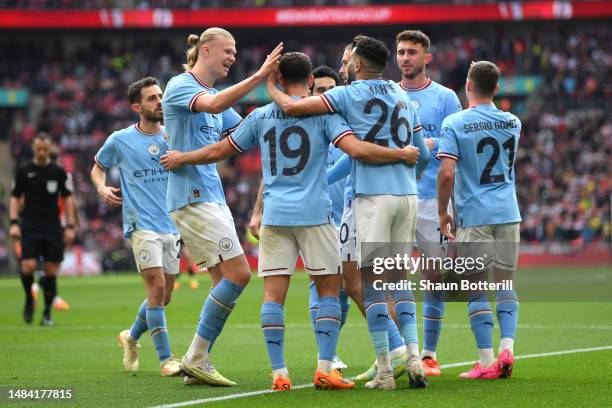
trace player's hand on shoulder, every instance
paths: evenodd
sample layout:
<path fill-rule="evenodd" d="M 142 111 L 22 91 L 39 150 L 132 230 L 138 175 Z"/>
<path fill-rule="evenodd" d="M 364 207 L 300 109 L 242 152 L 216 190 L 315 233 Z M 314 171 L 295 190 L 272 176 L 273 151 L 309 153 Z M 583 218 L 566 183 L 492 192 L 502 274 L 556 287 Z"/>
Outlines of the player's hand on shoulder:
<path fill-rule="evenodd" d="M 456 230 L 454 221 L 452 216 L 447 213 L 439 214 L 440 232 L 442 235 L 450 239 L 455 239 L 455 230 Z"/>
<path fill-rule="evenodd" d="M 256 74 L 255 74 L 258 79 L 262 80 L 267 80 L 271 73 L 275 72 L 280 62 L 280 58 L 283 50 L 283 44 L 281 41 L 270 54 L 268 54 L 266 59 Z"/>
<path fill-rule="evenodd" d="M 100 195 L 106 204 L 113 207 L 117 207 L 122 205 L 122 199 L 119 195 L 121 191 L 120 188 L 113 187 L 109 186 L 104 186 L 98 191 Z"/>
<path fill-rule="evenodd" d="M 417 147 L 410 145 L 408 145 L 403 148 L 405 155 L 404 160 L 407 164 L 412 165 L 416 164 L 420 155 L 420 149 Z"/>
<path fill-rule="evenodd" d="M 11 238 L 16 240 L 21 238 L 21 230 L 19 225 L 15 224 L 13 224 L 12 226 L 11 224 L 9 231 L 9 235 Z"/>
<path fill-rule="evenodd" d="M 166 170 L 171 171 L 177 169 L 183 165 L 183 155 L 181 152 L 174 150 L 170 150 L 160 158 L 160 163 Z"/>
<path fill-rule="evenodd" d="M 249 229 L 251 233 L 255 238 L 259 239 L 259 234 L 262 222 L 262 214 L 254 211 L 251 218 L 249 225 Z"/>

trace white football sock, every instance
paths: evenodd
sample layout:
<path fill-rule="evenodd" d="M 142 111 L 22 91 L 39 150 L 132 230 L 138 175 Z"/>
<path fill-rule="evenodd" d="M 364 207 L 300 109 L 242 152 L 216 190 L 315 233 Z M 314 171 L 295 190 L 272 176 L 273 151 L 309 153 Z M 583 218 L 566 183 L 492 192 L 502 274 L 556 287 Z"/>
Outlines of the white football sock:
<path fill-rule="evenodd" d="M 379 373 L 384 372 L 388 373 L 392 371 L 391 361 L 389 353 L 385 353 L 377 355 L 377 365 Z"/>
<path fill-rule="evenodd" d="M 513 353 L 514 353 L 513 349 L 514 343 L 514 339 L 510 338 L 502 338 L 500 342 L 500 344 L 498 352 L 500 352 L 500 354 L 503 350 L 508 349 Z"/>
<path fill-rule="evenodd" d="M 211 343 L 200 336 L 196 333 L 188 350 L 185 356 L 186 361 L 189 363 L 201 363 L 205 361 L 208 357 L 208 350 Z"/>
<path fill-rule="evenodd" d="M 487 348 L 489 349 L 478 349 L 479 357 L 479 361 L 482 367 L 485 368 L 490 366 L 495 362 L 493 349 L 491 348 Z"/>
<path fill-rule="evenodd" d="M 407 349 L 405 345 L 403 345 L 391 351 L 390 352 L 390 357 L 392 360 L 398 358 L 402 356 L 406 353 Z"/>
<path fill-rule="evenodd" d="M 419 348 L 417 343 L 409 343 L 411 344 L 407 344 L 407 348 L 408 354 L 409 357 L 414 356 L 419 357 Z"/>
<path fill-rule="evenodd" d="M 422 358 L 428 357 L 434 360 L 437 360 L 435 351 L 423 350 L 421 354 L 421 358 L 424 359 Z"/>
<path fill-rule="evenodd" d="M 319 359 L 318 361 L 317 370 L 318 370 L 326 374 L 328 374 L 331 372 L 332 368 L 332 361 L 327 360 L 323 360 Z"/>
<path fill-rule="evenodd" d="M 279 369 L 275 369 L 272 371 L 273 379 L 273 380 L 276 379 L 277 376 L 282 376 L 286 378 L 289 378 L 288 368 L 284 367 Z"/>

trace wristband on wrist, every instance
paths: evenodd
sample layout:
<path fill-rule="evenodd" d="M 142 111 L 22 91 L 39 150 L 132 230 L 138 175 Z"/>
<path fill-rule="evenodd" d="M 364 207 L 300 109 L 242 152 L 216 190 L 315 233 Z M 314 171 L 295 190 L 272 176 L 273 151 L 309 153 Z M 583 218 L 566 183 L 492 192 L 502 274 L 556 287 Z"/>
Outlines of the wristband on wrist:
<path fill-rule="evenodd" d="M 18 219 L 11 219 L 10 222 L 11 227 L 13 225 L 19 225 L 19 223 Z"/>
<path fill-rule="evenodd" d="M 75 225 L 71 224 L 69 224 L 65 226 L 65 229 L 75 229 Z"/>

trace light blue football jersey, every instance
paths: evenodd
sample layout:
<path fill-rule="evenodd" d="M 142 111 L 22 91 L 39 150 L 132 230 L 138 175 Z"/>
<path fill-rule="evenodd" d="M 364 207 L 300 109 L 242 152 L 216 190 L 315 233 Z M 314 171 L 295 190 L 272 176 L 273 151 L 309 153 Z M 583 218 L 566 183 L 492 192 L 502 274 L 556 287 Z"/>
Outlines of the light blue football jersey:
<path fill-rule="evenodd" d="M 168 171 L 161 166 L 159 161 L 160 157 L 168 151 L 164 130 L 154 134 L 147 134 L 139 128 L 138 123 L 115 132 L 110 135 L 95 156 L 96 163 L 106 170 L 114 166 L 119 167 L 121 187 L 123 224 L 125 237 L 129 237 L 132 231 L 139 230 L 149 230 L 165 234 L 177 232 L 174 224 L 170 217 L 166 208 L 166 199 L 168 179 Z"/>
<path fill-rule="evenodd" d="M 168 83 L 163 96 L 162 102 L 164 113 L 164 120 L 170 149 L 185 152 L 195 150 L 210 144 L 218 142 L 222 133 L 226 133 L 232 130 L 239 124 L 241 117 L 233 109 L 229 109 L 219 114 L 213 114 L 193 111 L 193 106 L 197 97 L 203 94 L 216 94 L 217 90 L 204 84 L 192 72 L 186 72 L 172 78 Z M 196 202 L 210 202 L 225 204 L 225 198 L 223 188 L 217 170 L 216 163 L 199 165 L 186 165 L 170 173 L 168 185 L 167 204 L 170 212 Z"/>
<path fill-rule="evenodd" d="M 457 161 L 454 185 L 456 214 L 455 218 L 457 227 L 466 227 L 520 222 L 521 218 L 516 196 L 515 185 L 514 162 L 521 132 L 521 121 L 511 113 L 498 110 L 494 105 L 479 105 L 473 108 L 448 116 L 443 122 L 438 158 L 450 158 Z"/>
<path fill-rule="evenodd" d="M 417 195 L 416 175 L 426 166 L 429 156 L 428 150 L 422 138 L 420 122 L 408 96 L 395 82 L 383 80 L 357 80 L 346 86 L 338 86 L 320 96 L 331 113 L 337 112 L 344 116 L 359 139 L 388 147 L 402 148 L 409 144 L 417 146 L 421 151 L 417 166 L 411 166 L 404 163 L 381 164 L 373 165 L 353 159 L 351 172 L 355 195 L 374 195 Z"/>
<path fill-rule="evenodd" d="M 344 204 L 344 193 L 346 182 L 346 176 L 336 183 L 329 185 L 329 194 L 332 204 L 334 224 L 338 227 L 340 227 Z M 341 158 L 344 153 L 338 148 L 330 144 L 329 147 L 327 161 L 328 170 L 332 168 L 337 161 Z"/>
<path fill-rule="evenodd" d="M 351 158 L 345 153 L 343 153 L 333 166 L 328 168 L 327 175 L 328 182 L 330 189 L 335 186 L 344 186 L 344 201 L 343 205 L 345 209 L 348 206 L 350 201 L 354 199 L 354 193 L 352 180 L 350 172 L 351 170 Z M 346 180 L 344 183 L 341 181 Z"/>
<path fill-rule="evenodd" d="M 432 158 L 423 173 L 417 181 L 417 185 L 420 199 L 432 199 L 437 197 L 436 184 L 437 176 L 440 164 L 440 160 L 432 160 L 436 155 L 438 150 L 441 125 L 444 118 L 451 114 L 458 112 L 462 110 L 461 104 L 455 92 L 429 79 L 428 79 L 425 85 L 419 88 L 413 89 L 405 87 L 399 83 L 400 87 L 406 91 L 410 98 L 419 118 L 423 131 L 423 137 L 433 139 L 435 143 L 434 149 L 430 152 Z"/>
<path fill-rule="evenodd" d="M 229 139 L 233 146 L 241 152 L 257 144 L 261 151 L 262 167 L 264 186 L 264 203 L 263 224 L 277 226 L 303 226 L 327 224 L 333 222 L 332 209 L 326 175 L 329 143 L 337 143 L 345 136 L 353 133 L 342 116 L 336 115 L 325 115 L 298 117 L 287 116 L 276 104 L 272 103 L 253 111 L 236 130 L 230 134 Z"/>

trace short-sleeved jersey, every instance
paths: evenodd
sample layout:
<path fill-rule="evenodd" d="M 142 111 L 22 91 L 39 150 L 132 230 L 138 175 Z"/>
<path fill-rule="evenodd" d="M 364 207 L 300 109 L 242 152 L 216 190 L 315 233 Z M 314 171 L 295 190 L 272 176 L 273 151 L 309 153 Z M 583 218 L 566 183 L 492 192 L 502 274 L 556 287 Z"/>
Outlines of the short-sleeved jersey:
<path fill-rule="evenodd" d="M 264 203 L 263 224 L 277 226 L 305 226 L 326 224 L 332 222 L 332 209 L 326 175 L 329 143 L 337 144 L 343 137 L 353 133 L 340 115 L 324 115 L 300 117 L 287 116 L 276 104 L 272 103 L 253 111 L 236 130 L 230 134 L 229 139 L 233 146 L 241 152 L 257 144 L 261 151 L 262 167 L 264 186 Z"/>
<path fill-rule="evenodd" d="M 393 148 L 402 148 L 411 143 L 422 150 L 420 160 L 425 161 L 428 156 L 422 137 L 420 123 L 415 110 L 405 92 L 395 82 L 383 80 L 357 80 L 346 86 L 338 86 L 320 96 L 330 112 L 342 114 L 357 136 L 362 140 Z M 417 194 L 416 175 L 416 167 L 401 163 L 372 165 L 353 159 L 351 172 L 355 194 L 372 195 L 388 194 L 393 195 Z"/>
<path fill-rule="evenodd" d="M 233 109 L 229 109 L 219 114 L 215 114 L 192 111 L 197 97 L 203 94 L 216 94 L 217 90 L 204 84 L 191 71 L 173 77 L 168 83 L 162 101 L 164 113 L 164 121 L 170 149 L 185 152 L 194 150 L 219 141 L 221 134 L 231 131 L 239 124 L 241 117 Z M 225 205 L 225 196 L 215 163 L 198 165 L 185 165 L 171 172 L 169 176 L 167 200 L 168 211 L 173 211 L 195 202 L 213 202 Z"/>
<path fill-rule="evenodd" d="M 480 105 L 448 116 L 443 122 L 438 158 L 449 158 L 457 161 L 454 184 L 456 216 L 457 227 L 466 227 L 520 222 L 521 218 L 517 201 L 515 187 L 514 161 L 520 137 L 521 121 L 511 113 L 498 110 L 494 105 Z"/>
<path fill-rule="evenodd" d="M 169 172 L 160 165 L 160 157 L 168 151 L 164 130 L 154 134 L 144 132 L 138 125 L 134 124 L 124 129 L 115 132 L 110 135 L 95 156 L 96 164 L 106 170 L 115 166 L 119 168 L 121 185 L 123 226 L 125 236 L 129 237 L 134 230 L 149 230 L 164 234 L 176 233 L 176 228 L 166 209 L 166 197 Z"/>
<path fill-rule="evenodd" d="M 336 227 L 340 227 L 344 204 L 344 194 L 345 192 L 346 176 L 336 183 L 329 185 L 329 195 L 332 203 L 333 215 L 333 219 Z M 328 170 L 341 158 L 344 153 L 338 148 L 330 144 L 328 152 L 327 162 Z"/>
<path fill-rule="evenodd" d="M 60 225 L 58 200 L 59 196 L 66 197 L 72 194 L 73 187 L 71 181 L 63 168 L 52 162 L 45 166 L 39 166 L 33 161 L 29 161 L 17 169 L 14 186 L 12 192 L 12 196 L 19 199 L 24 195 L 24 205 L 22 215 L 22 226 L 25 228 L 36 228 L 43 227 L 47 224 Z"/>
<path fill-rule="evenodd" d="M 417 112 L 423 131 L 424 138 L 432 138 L 435 144 L 434 148 L 431 152 L 432 158 L 436 155 L 438 150 L 441 125 L 444 118 L 451 114 L 458 112 L 462 110 L 461 104 L 455 92 L 429 79 L 428 79 L 425 85 L 419 88 L 407 88 L 399 84 L 401 88 L 405 90 L 409 96 Z M 437 175 L 441 161 L 432 159 L 418 180 L 417 185 L 420 199 L 431 199 L 437 197 L 436 185 Z"/>

